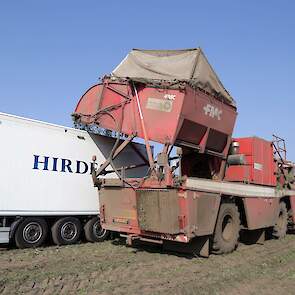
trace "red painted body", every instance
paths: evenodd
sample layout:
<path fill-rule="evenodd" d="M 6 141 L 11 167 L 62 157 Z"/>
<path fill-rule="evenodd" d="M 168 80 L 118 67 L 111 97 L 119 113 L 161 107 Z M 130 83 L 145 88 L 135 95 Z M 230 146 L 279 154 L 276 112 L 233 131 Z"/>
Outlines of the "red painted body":
<path fill-rule="evenodd" d="M 105 184 L 100 193 L 100 208 L 101 222 L 103 227 L 109 230 L 158 238 L 182 242 L 187 243 L 196 236 L 201 236 L 210 235 L 214 231 L 215 223 L 221 198 L 219 194 L 215 194 L 207 192 L 194 191 L 184 188 L 177 189 L 173 188 L 169 190 L 162 188 L 155 188 L 153 182 L 147 179 L 142 187 L 135 189 L 128 187 L 123 188 L 119 190 Z M 170 192 L 175 192 L 176 199 L 174 204 L 168 203 L 160 205 L 153 216 L 156 220 L 156 226 L 145 229 L 140 222 L 140 194 L 145 191 L 149 196 L 150 202 L 153 203 L 152 193 L 159 192 L 162 196 L 162 200 Z M 173 229 L 169 226 L 170 222 L 175 224 Z M 130 180 L 129 183 L 131 183 L 136 180 Z"/>
<path fill-rule="evenodd" d="M 165 144 L 174 144 L 178 142 L 190 145 L 199 146 L 226 155 L 225 148 L 232 133 L 237 113 L 235 108 L 209 96 L 202 91 L 196 90 L 187 85 L 180 89 L 165 89 L 149 87 L 137 86 L 137 89 L 146 129 L 149 140 Z M 116 105 L 120 105 L 122 107 L 112 108 L 111 113 L 118 125 L 123 114 L 123 118 L 121 132 L 128 135 L 135 134 L 139 137 L 144 138 L 143 131 L 141 127 L 140 119 L 133 91 L 129 83 L 112 83 L 110 79 L 105 79 L 102 84 L 97 85 L 91 88 L 83 95 L 78 104 L 74 114 L 80 116 L 81 121 L 85 124 L 95 123 L 101 127 L 117 131 L 118 127 L 110 116 L 103 114 L 96 116 L 95 121 L 93 116 L 100 110 Z M 121 95 L 124 93 L 125 97 Z"/>
<path fill-rule="evenodd" d="M 154 87 L 141 84 L 134 85 L 127 81 L 115 82 L 106 77 L 102 83 L 91 88 L 81 97 L 74 114 L 76 122 L 88 125 L 93 124 L 128 135 L 132 135 L 157 142 L 165 145 L 161 156 L 167 157 L 158 157 L 156 166 L 150 165 L 152 173 L 143 179 L 124 180 L 119 184 L 107 179 L 99 182 L 100 192 L 100 210 L 102 226 L 106 229 L 145 237 L 178 241 L 187 243 L 194 237 L 213 235 L 222 198 L 236 199 L 243 216 L 244 228 L 251 230 L 274 226 L 278 213 L 280 198 L 239 194 L 231 196 L 225 195 L 221 192 L 201 190 L 199 187 L 189 188 L 182 184 L 189 177 L 215 179 L 218 183 L 224 179 L 233 182 L 242 182 L 275 188 L 277 167 L 274 159 L 272 143 L 256 137 L 238 138 L 234 140 L 239 143 L 239 154 L 243 154 L 246 160 L 243 165 L 232 165 L 225 168 L 234 125 L 237 113 L 234 107 L 185 84 L 177 88 Z M 168 145 L 180 146 L 183 150 L 178 158 L 180 175 L 174 175 L 169 163 Z M 291 208 L 295 208 L 295 197 L 290 197 Z M 139 107 L 137 104 L 136 92 L 138 92 Z"/>
<path fill-rule="evenodd" d="M 269 227 L 270 225 L 274 225 L 277 217 L 278 212 L 279 198 L 245 198 L 244 201 L 245 210 L 247 222 L 247 228 L 251 230 Z"/>
<path fill-rule="evenodd" d="M 273 150 L 272 143 L 263 139 L 256 137 L 250 137 L 246 138 L 236 138 L 233 140 L 239 143 L 239 154 L 245 155 L 246 163 L 245 165 L 234 165 L 227 168 L 225 176 L 225 180 L 229 181 L 250 183 L 271 186 L 276 186 L 276 164 L 274 160 Z"/>

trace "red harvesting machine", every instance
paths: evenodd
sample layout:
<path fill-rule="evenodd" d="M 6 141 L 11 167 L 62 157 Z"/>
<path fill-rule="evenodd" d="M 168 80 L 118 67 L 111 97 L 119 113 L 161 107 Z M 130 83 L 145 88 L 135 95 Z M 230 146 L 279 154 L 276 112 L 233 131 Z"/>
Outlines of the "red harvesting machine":
<path fill-rule="evenodd" d="M 180 247 L 207 257 L 210 251 L 217 253 L 227 253 L 233 251 L 237 246 L 241 229 L 256 235 L 258 241 L 263 238 L 266 230 L 271 231 L 274 237 L 283 237 L 286 233 L 288 224 L 293 226 L 295 219 L 289 212 L 295 208 L 295 193 L 292 189 L 294 178 L 293 164 L 287 161 L 282 154 L 281 140 L 277 137 L 275 144 L 256 137 L 231 139 L 237 113 L 234 100 L 225 89 L 201 50 L 201 48 L 185 50 L 132 50 L 128 55 L 110 75 L 103 78 L 102 82 L 90 88 L 81 98 L 73 115 L 75 122 L 82 125 L 93 126 L 112 131 L 117 136 L 117 140 L 106 162 L 93 172 L 93 180 L 99 191 L 101 224 L 104 229 L 120 232 L 130 245 L 134 240 L 142 240 L 163 244 L 168 247 Z M 124 178 L 125 171 L 137 166 L 114 167 L 113 160 L 136 137 L 142 138 L 146 144 L 147 156 L 144 160 L 149 164 L 149 173 L 143 178 Z M 102 178 L 110 164 L 120 176 L 118 180 Z M 162 144 L 162 151 L 154 158 L 150 142 Z"/>

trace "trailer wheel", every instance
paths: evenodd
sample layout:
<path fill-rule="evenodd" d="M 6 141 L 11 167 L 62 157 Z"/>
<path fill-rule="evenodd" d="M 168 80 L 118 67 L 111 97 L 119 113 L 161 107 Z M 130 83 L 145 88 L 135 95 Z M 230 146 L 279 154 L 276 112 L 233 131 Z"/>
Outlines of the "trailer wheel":
<path fill-rule="evenodd" d="M 239 238 L 240 224 L 240 215 L 238 209 L 236 205 L 232 203 L 222 203 L 220 207 L 213 239 L 212 252 L 216 254 L 222 254 L 229 253 L 233 251 L 237 248 Z"/>
<path fill-rule="evenodd" d="M 285 202 L 280 202 L 279 209 L 279 214 L 276 221 L 274 228 L 273 226 L 272 236 L 277 239 L 280 239 L 285 237 L 287 232 L 288 226 L 288 211 Z"/>
<path fill-rule="evenodd" d="M 19 225 L 16 230 L 15 235 L 15 242 L 17 247 L 20 248 L 33 248 L 41 246 L 44 242 L 47 236 L 48 232 L 48 227 L 46 221 L 42 218 L 38 218 L 28 217 L 30 218 L 25 218 Z"/>
<path fill-rule="evenodd" d="M 88 242 L 102 242 L 106 240 L 110 235 L 110 233 L 109 231 L 102 228 L 100 222 L 100 218 L 98 217 L 93 217 L 92 219 L 88 220 L 86 224 L 84 225 L 84 229 L 85 237 Z"/>
<path fill-rule="evenodd" d="M 72 217 L 67 217 L 59 219 L 52 225 L 51 229 L 52 236 L 53 242 L 57 245 L 69 245 L 74 244 L 79 240 L 81 232 L 81 223 L 78 218 Z"/>

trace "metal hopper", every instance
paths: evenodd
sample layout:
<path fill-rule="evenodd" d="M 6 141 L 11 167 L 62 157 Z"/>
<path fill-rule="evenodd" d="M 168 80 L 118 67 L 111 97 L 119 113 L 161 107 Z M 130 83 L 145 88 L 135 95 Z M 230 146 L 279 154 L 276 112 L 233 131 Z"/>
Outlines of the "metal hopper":
<path fill-rule="evenodd" d="M 226 156 L 236 118 L 236 109 L 234 101 L 221 83 L 200 49 L 191 49 L 193 50 L 151 51 L 133 50 L 120 64 L 113 72 L 111 76 L 104 77 L 101 83 L 90 88 L 81 98 L 73 115 L 76 122 L 88 125 L 94 124 L 106 129 L 109 129 L 128 136 L 144 138 L 147 145 L 149 140 L 168 145 L 175 145 L 196 150 L 222 159 Z M 150 165 L 152 160 L 150 156 Z"/>

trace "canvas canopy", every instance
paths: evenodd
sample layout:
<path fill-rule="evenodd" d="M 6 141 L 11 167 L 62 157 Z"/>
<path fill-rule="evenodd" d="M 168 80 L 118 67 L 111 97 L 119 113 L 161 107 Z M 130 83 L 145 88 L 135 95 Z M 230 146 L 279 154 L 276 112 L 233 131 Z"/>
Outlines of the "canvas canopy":
<path fill-rule="evenodd" d="M 112 77 L 123 78 L 130 78 L 136 80 L 143 81 L 147 83 L 152 83 L 156 81 L 171 81 L 187 82 L 193 87 L 200 88 L 214 96 L 219 98 L 231 105 L 235 106 L 235 101 L 224 87 L 200 48 L 194 48 L 196 49 L 172 50 L 147 50 L 133 49 L 114 70 L 112 73 Z"/>

